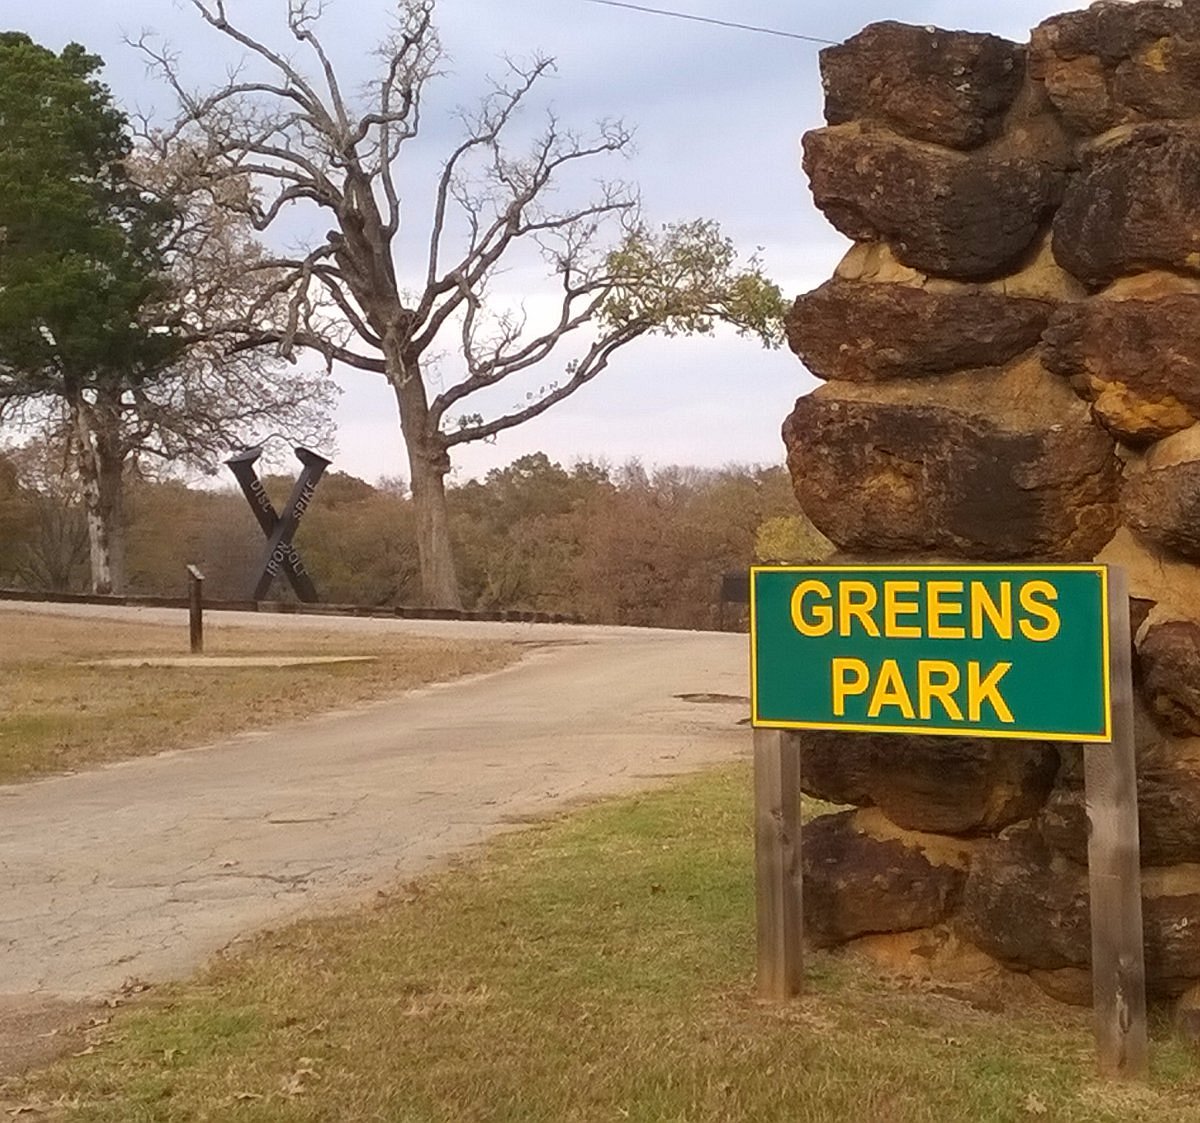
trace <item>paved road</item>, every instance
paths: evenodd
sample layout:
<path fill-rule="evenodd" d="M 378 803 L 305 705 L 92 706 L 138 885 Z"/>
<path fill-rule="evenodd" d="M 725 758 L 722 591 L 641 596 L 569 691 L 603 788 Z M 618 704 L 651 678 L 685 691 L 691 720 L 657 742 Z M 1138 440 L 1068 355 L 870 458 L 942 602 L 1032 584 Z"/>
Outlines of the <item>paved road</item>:
<path fill-rule="evenodd" d="M 46 1001 L 100 996 L 132 978 L 154 981 L 185 973 L 240 934 L 307 912 L 329 908 L 387 883 L 428 869 L 514 820 L 573 800 L 648 786 L 658 778 L 738 756 L 750 749 L 744 703 L 689 703 L 679 694 L 746 694 L 746 639 L 738 635 L 547 626 L 221 615 L 223 624 L 506 637 L 531 645 L 525 661 L 500 673 L 427 689 L 352 713 L 330 715 L 215 745 L 0 789 L 0 1008 L 6 995 Z M 85 615 L 178 621 L 174 611 L 94 608 Z"/>

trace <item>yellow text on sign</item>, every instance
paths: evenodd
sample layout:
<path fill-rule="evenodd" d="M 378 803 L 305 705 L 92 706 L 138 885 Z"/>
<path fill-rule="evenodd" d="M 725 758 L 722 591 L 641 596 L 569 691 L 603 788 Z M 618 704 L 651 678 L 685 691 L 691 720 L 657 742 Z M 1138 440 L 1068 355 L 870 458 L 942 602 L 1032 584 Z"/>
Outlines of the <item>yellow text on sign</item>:
<path fill-rule="evenodd" d="M 836 657 L 831 662 L 833 712 L 836 717 L 845 717 L 847 698 L 866 696 L 868 718 L 898 716 L 911 720 L 917 717 L 926 720 L 943 715 L 951 721 L 981 721 L 986 705 L 997 720 L 1013 724 L 1014 718 L 1000 691 L 1000 684 L 1013 664 L 1002 661 L 985 670 L 978 661 L 968 661 L 964 669 L 953 663 L 940 660 L 918 660 L 915 675 L 906 680 L 896 659 L 886 659 L 874 670 L 863 660 L 851 657 Z"/>
<path fill-rule="evenodd" d="M 841 580 L 833 590 L 827 582 L 813 578 L 798 583 L 791 597 L 791 620 L 797 631 L 807 637 L 864 635 L 871 638 L 904 639 L 981 639 L 991 636 L 1001 640 L 1012 640 L 1016 635 L 1035 642 L 1047 642 L 1059 634 L 1062 622 L 1054 605 L 1058 591 L 1046 580 L 1001 581 L 994 593 L 983 581 L 894 579 L 882 581 L 882 589 L 865 580 Z"/>
<path fill-rule="evenodd" d="M 758 566 L 751 571 L 751 717 L 757 727 L 870 730 L 951 735 L 967 732 L 1010 739 L 1023 737 L 1103 742 L 1111 730 L 1107 574 L 1101 565 L 896 565 Z"/>

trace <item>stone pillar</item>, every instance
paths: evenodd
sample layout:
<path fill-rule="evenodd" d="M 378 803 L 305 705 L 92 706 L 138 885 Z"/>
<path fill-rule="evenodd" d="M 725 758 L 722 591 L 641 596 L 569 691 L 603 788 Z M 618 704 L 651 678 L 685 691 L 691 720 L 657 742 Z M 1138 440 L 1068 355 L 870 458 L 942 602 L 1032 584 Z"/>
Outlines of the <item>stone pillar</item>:
<path fill-rule="evenodd" d="M 829 282 L 796 300 L 787 325 L 791 348 L 824 385 L 798 402 L 782 428 L 796 494 L 805 513 L 849 561 L 1102 561 L 1126 566 L 1135 602 L 1147 969 L 1152 996 L 1179 996 L 1200 982 L 1200 0 L 1145 0 L 1060 15 L 1035 28 L 1028 46 L 985 35 L 881 22 L 821 54 L 828 124 L 804 137 L 804 165 L 817 207 L 854 243 Z M 1079 747 L 955 738 L 816 734 L 805 736 L 803 775 L 810 794 L 859 809 L 818 820 L 805 847 L 805 914 L 820 944 L 870 943 L 903 932 L 908 946 L 974 948 L 1067 1001 L 1090 1002 L 1085 825 Z"/>

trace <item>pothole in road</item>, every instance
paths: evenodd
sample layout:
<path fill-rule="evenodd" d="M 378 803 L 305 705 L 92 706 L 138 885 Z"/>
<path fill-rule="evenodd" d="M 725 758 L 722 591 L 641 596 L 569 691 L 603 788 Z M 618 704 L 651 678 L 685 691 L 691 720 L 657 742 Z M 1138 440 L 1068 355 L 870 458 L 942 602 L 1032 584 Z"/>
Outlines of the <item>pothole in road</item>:
<path fill-rule="evenodd" d="M 697 693 L 686 693 L 674 695 L 675 698 L 688 702 L 705 704 L 714 703 L 729 703 L 743 705 L 749 705 L 751 699 L 747 696 L 707 692 L 699 692 Z"/>

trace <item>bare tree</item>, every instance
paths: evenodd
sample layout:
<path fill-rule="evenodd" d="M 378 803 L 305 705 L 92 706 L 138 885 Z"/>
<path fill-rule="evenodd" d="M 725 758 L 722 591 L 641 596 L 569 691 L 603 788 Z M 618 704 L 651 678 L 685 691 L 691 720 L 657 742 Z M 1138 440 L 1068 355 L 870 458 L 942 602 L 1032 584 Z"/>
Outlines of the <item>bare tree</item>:
<path fill-rule="evenodd" d="M 642 220 L 636 191 L 620 182 L 601 184 L 595 197 L 576 205 L 554 206 L 554 190 L 583 162 L 626 151 L 632 136 L 621 123 L 603 122 L 588 136 L 566 127 L 551 113 L 530 147 L 517 153 L 506 140 L 533 87 L 553 66 L 548 58 L 513 64 L 472 112 L 461 112 L 462 140 L 447 153 L 434 183 L 424 254 L 417 260 L 401 260 L 401 151 L 419 133 L 423 96 L 443 59 L 433 21 L 434 0 L 398 0 L 392 28 L 377 50 L 378 73 L 362 93 L 347 92 L 317 30 L 325 5 L 318 0 L 280 0 L 295 55 L 255 37 L 231 18 L 225 0 L 190 0 L 205 22 L 245 51 L 243 66 L 222 87 L 201 94 L 186 88 L 176 55 L 148 41 L 140 43 L 177 94 L 183 111 L 175 127 L 156 139 L 166 149 L 181 143 L 196 153 L 205 181 L 215 193 L 226 180 L 251 177 L 256 190 L 243 198 L 256 229 L 267 231 L 294 205 L 316 207 L 333 227 L 301 253 L 262 261 L 264 306 L 286 295 L 289 313 L 283 326 L 264 330 L 251 315 L 243 326 L 242 346 L 313 347 L 332 361 L 384 376 L 394 391 L 409 465 L 424 595 L 433 604 L 457 606 L 459 597 L 447 521 L 444 483 L 454 446 L 486 438 L 536 417 L 598 376 L 621 347 L 652 331 L 708 332 L 721 319 L 774 345 L 779 337 L 780 297 L 753 260 L 739 273 L 733 248 L 711 221 L 685 223 L 652 232 Z M 521 246 L 534 249 L 557 281 L 557 311 L 538 320 L 489 297 L 491 280 Z M 571 336 L 581 341 L 554 376 L 496 415 L 483 416 L 475 396 L 542 364 Z M 432 356 L 451 346 L 462 357 L 458 380 L 440 386 L 432 376 Z"/>
<path fill-rule="evenodd" d="M 86 575 L 89 551 L 88 530 L 76 480 L 64 469 L 68 454 L 62 443 L 37 437 L 19 446 L 0 449 L 0 540 L 0 578 L 24 588 L 65 592 L 79 587 L 79 579 Z"/>

